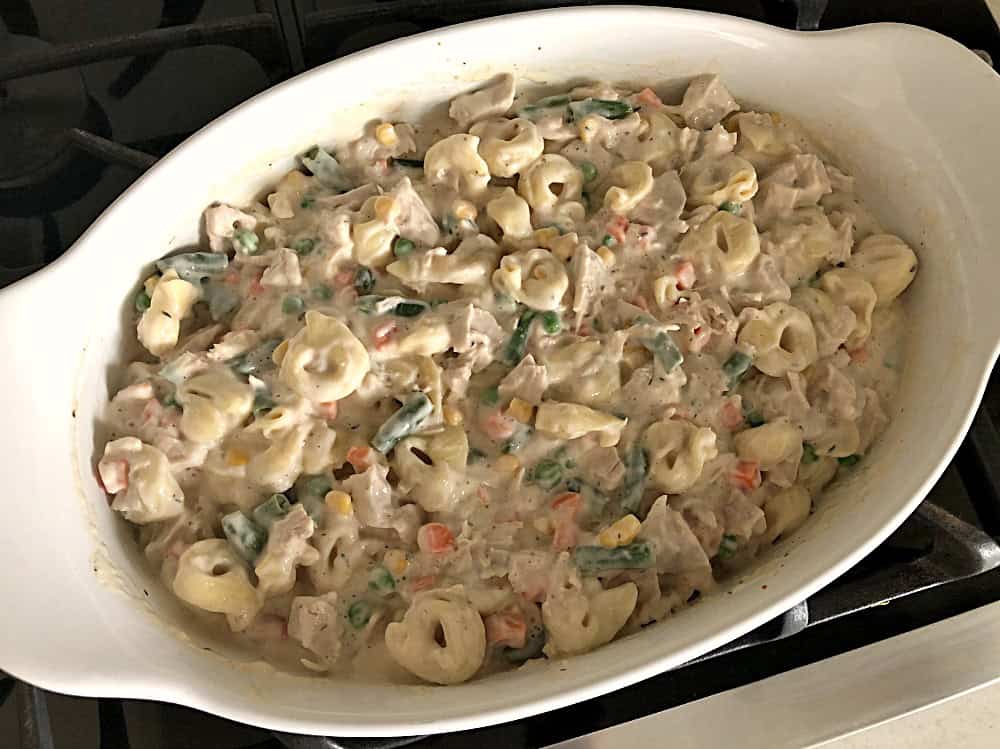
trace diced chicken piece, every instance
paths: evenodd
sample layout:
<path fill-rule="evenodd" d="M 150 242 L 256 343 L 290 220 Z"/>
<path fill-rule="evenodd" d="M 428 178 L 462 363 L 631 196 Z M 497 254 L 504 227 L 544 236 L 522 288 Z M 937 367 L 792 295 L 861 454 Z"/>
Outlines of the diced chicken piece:
<path fill-rule="evenodd" d="M 212 346 L 207 355 L 211 360 L 223 362 L 234 358 L 255 348 L 260 342 L 260 335 L 255 331 L 247 330 L 245 331 L 232 331 L 224 335 L 221 340 Z"/>
<path fill-rule="evenodd" d="M 534 405 L 539 405 L 549 384 L 547 371 L 545 366 L 536 364 L 534 357 L 529 353 L 501 381 L 498 388 L 500 394 L 504 399 L 516 397 Z"/>
<path fill-rule="evenodd" d="M 505 338 L 505 333 L 492 314 L 468 302 L 460 302 L 447 305 L 438 309 L 448 322 L 452 349 L 458 354 L 472 354 L 469 358 L 473 371 L 481 371 L 494 360 L 494 351 Z"/>
<path fill-rule="evenodd" d="M 652 191 L 636 206 L 631 215 L 635 221 L 652 226 L 658 224 L 668 228 L 673 222 L 678 222 L 686 202 L 686 195 L 682 184 L 676 171 L 669 171 L 655 178 Z M 681 226 L 674 227 L 679 231 Z"/>
<path fill-rule="evenodd" d="M 614 447 L 598 447 L 588 451 L 581 456 L 578 462 L 581 474 L 587 482 L 608 493 L 620 485 L 625 473 L 625 468 L 619 457 L 618 452 Z"/>
<path fill-rule="evenodd" d="M 605 293 L 614 290 L 607 267 L 598 254 L 581 244 L 576 250 L 571 261 L 571 274 L 574 284 L 574 293 L 572 309 L 575 314 L 574 329 L 578 330 L 584 318 L 596 312 L 597 308 Z"/>
<path fill-rule="evenodd" d="M 343 489 L 351 494 L 355 511 L 362 524 L 378 528 L 392 528 L 395 512 L 395 507 L 392 500 L 392 491 L 387 479 L 388 467 L 376 464 L 371 466 L 362 473 L 354 475 L 343 481 Z"/>
<path fill-rule="evenodd" d="M 299 256 L 291 249 L 283 248 L 278 250 L 270 265 L 264 272 L 260 281 L 261 285 L 269 287 L 283 287 L 298 286 L 303 282 L 299 264 Z"/>
<path fill-rule="evenodd" d="M 317 656 L 324 666 L 332 666 L 340 656 L 343 619 L 337 612 L 337 593 L 331 592 L 320 596 L 298 596 L 292 602 L 288 623 L 288 634 Z"/>
<path fill-rule="evenodd" d="M 467 357 L 461 356 L 447 361 L 441 375 L 442 389 L 447 393 L 446 398 L 449 402 L 460 401 L 465 397 L 473 371 L 473 362 Z"/>
<path fill-rule="evenodd" d="M 98 467 L 100 478 L 106 490 L 113 495 L 112 509 L 122 513 L 129 522 L 143 524 L 169 519 L 181 514 L 184 507 L 184 495 L 172 473 L 167 458 L 159 449 L 143 443 L 135 437 L 124 437 L 108 443 Z"/>
<path fill-rule="evenodd" d="M 680 113 L 688 126 L 700 130 L 707 130 L 720 123 L 726 115 L 739 110 L 739 106 L 716 74 L 705 74 L 693 78 L 689 84 L 680 105 L 665 107 L 666 111 Z"/>
<path fill-rule="evenodd" d="M 728 132 L 722 125 L 717 124 L 706 132 L 701 132 L 695 157 L 717 159 L 730 153 L 734 150 L 737 142 L 737 134 Z"/>
<path fill-rule="evenodd" d="M 680 513 L 667 506 L 667 498 L 664 494 L 655 501 L 641 527 L 639 537 L 649 542 L 655 550 L 656 568 L 659 573 L 671 575 L 678 587 L 691 590 L 706 590 L 711 587 L 713 581 L 711 564 L 700 543 Z"/>
<path fill-rule="evenodd" d="M 258 221 L 254 216 L 227 205 L 221 204 L 208 207 L 205 212 L 205 225 L 210 247 L 214 252 L 223 252 L 229 248 L 229 242 L 237 229 L 254 230 Z"/>
<path fill-rule="evenodd" d="M 528 550 L 515 552 L 510 555 L 508 578 L 513 590 L 529 601 L 539 602 L 543 600 L 549 587 L 549 579 L 554 559 L 553 553 L 547 551 Z"/>
<path fill-rule="evenodd" d="M 418 504 L 407 504 L 398 508 L 393 514 L 391 526 L 397 533 L 403 543 L 411 546 L 416 543 L 417 533 L 425 518 L 424 512 Z"/>
<path fill-rule="evenodd" d="M 353 211 L 359 210 L 367 199 L 378 194 L 378 187 L 373 183 L 369 183 L 341 194 L 330 196 L 321 196 L 316 199 L 316 205 L 328 212 L 338 208 L 343 208 Z"/>
<path fill-rule="evenodd" d="M 267 544 L 255 567 L 255 572 L 259 580 L 258 589 L 264 597 L 285 593 L 291 590 L 295 583 L 296 571 L 299 566 L 310 566 L 318 561 L 320 553 L 308 543 L 315 530 L 315 525 L 301 504 L 295 504 L 290 512 L 271 526 L 268 536 Z"/>
<path fill-rule="evenodd" d="M 400 235 L 420 245 L 432 247 L 438 243 L 440 236 L 440 229 L 420 195 L 415 191 L 409 178 L 404 176 L 393 188 L 390 194 L 395 197 L 399 213 L 396 222 Z"/>
<path fill-rule="evenodd" d="M 515 94 L 515 84 L 513 76 L 509 72 L 499 76 L 486 86 L 474 92 L 457 96 L 451 103 L 449 110 L 449 116 L 456 121 L 461 129 L 466 129 L 470 125 L 479 120 L 505 114 L 512 106 Z"/>

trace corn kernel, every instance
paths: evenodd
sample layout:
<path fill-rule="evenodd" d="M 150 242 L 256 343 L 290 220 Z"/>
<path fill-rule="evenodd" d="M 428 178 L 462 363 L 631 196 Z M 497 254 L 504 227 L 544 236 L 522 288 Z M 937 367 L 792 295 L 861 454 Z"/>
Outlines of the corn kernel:
<path fill-rule="evenodd" d="M 515 456 L 507 454 L 497 459 L 495 466 L 499 470 L 506 473 L 512 473 L 518 469 L 521 464 L 519 459 Z"/>
<path fill-rule="evenodd" d="M 237 467 L 246 465 L 249 461 L 249 456 L 244 451 L 234 448 L 227 451 L 226 456 L 226 465 Z"/>
<path fill-rule="evenodd" d="M 445 405 L 442 410 L 444 419 L 447 424 L 451 426 L 461 425 L 463 423 L 464 419 L 462 412 L 456 407 L 451 405 Z"/>
<path fill-rule="evenodd" d="M 547 517 L 541 516 L 535 518 L 532 522 L 534 528 L 540 533 L 547 535 L 552 532 L 552 527 L 551 522 Z"/>
<path fill-rule="evenodd" d="M 275 364 L 280 366 L 287 351 L 289 343 L 287 339 L 281 342 L 274 350 L 272 354 L 272 360 Z"/>
<path fill-rule="evenodd" d="M 386 194 L 377 198 L 374 203 L 374 213 L 376 218 L 382 221 L 387 222 L 393 220 L 398 212 L 398 208 L 394 199 Z"/>
<path fill-rule="evenodd" d="M 612 548 L 630 543 L 638 534 L 641 528 L 641 524 L 635 515 L 630 514 L 621 518 L 598 534 L 598 542 L 603 546 L 607 548 Z"/>
<path fill-rule="evenodd" d="M 478 215 L 478 211 L 473 203 L 466 200 L 457 200 L 453 207 L 453 212 L 456 218 L 463 220 L 475 220 Z"/>
<path fill-rule="evenodd" d="M 534 238 L 540 247 L 548 249 L 551 245 L 560 235 L 558 229 L 550 226 L 534 230 Z"/>
<path fill-rule="evenodd" d="M 534 407 L 529 403 L 519 398 L 513 398 L 507 409 L 506 414 L 520 422 L 527 424 L 531 423 Z"/>
<path fill-rule="evenodd" d="M 383 559 L 384 566 L 396 577 L 401 576 L 406 570 L 409 563 L 405 552 L 399 549 L 391 549 L 385 552 Z"/>
<path fill-rule="evenodd" d="M 614 266 L 616 262 L 616 256 L 608 247 L 602 246 L 597 251 L 597 253 L 608 268 L 610 268 Z"/>
<path fill-rule="evenodd" d="M 353 504 L 351 496 L 345 492 L 338 490 L 332 490 L 326 494 L 324 499 L 326 507 L 344 516 L 349 516 L 353 514 Z"/>
<path fill-rule="evenodd" d="M 147 294 L 151 297 L 161 277 L 157 275 L 153 275 L 146 279 L 144 283 L 144 289 Z"/>
<path fill-rule="evenodd" d="M 596 137 L 600 130 L 601 124 L 601 119 L 596 113 L 585 117 L 580 121 L 578 129 L 580 139 L 585 143 L 589 143 Z"/>
<path fill-rule="evenodd" d="M 380 123 L 375 129 L 375 139 L 382 145 L 390 147 L 397 145 L 399 141 L 398 136 L 394 127 L 391 123 Z"/>

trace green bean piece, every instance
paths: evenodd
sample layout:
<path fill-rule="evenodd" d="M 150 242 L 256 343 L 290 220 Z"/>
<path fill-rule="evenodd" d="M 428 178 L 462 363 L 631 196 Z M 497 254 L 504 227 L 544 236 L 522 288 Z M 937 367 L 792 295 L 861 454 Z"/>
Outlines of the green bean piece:
<path fill-rule="evenodd" d="M 339 164 L 335 157 L 319 146 L 314 146 L 300 158 L 302 163 L 318 180 L 323 185 L 338 191 L 345 191 L 350 187 L 350 183 L 343 173 Z"/>
<path fill-rule="evenodd" d="M 661 365 L 665 372 L 669 373 L 684 362 L 684 358 L 670 336 L 665 332 L 661 331 L 651 338 L 641 338 L 640 343 L 653 354 L 655 358 Z"/>
<path fill-rule="evenodd" d="M 837 459 L 838 463 L 843 466 L 847 467 L 851 467 L 857 464 L 861 460 L 861 456 L 856 454 L 838 458 Z"/>
<path fill-rule="evenodd" d="M 537 315 L 534 310 L 527 310 L 522 314 L 517 323 L 508 343 L 506 353 L 506 359 L 509 364 L 516 365 L 524 356 L 531 325 Z"/>
<path fill-rule="evenodd" d="M 752 362 L 751 357 L 745 353 L 738 351 L 734 351 L 722 365 L 722 370 L 728 379 L 728 384 L 729 388 L 734 387 L 742 378 L 750 367 Z"/>
<path fill-rule="evenodd" d="M 255 507 L 252 512 L 254 522 L 259 526 L 270 531 L 272 524 L 289 513 L 291 509 L 291 504 L 286 496 L 280 493 L 275 493 L 264 502 Z"/>
<path fill-rule="evenodd" d="M 738 537 L 728 534 L 724 534 L 721 540 L 717 555 L 721 559 L 727 559 L 732 557 L 738 550 Z"/>
<path fill-rule="evenodd" d="M 359 293 L 368 294 L 374 289 L 376 281 L 374 273 L 371 269 L 365 266 L 359 266 L 356 272 L 354 283 L 355 288 Z"/>
<path fill-rule="evenodd" d="M 313 475 L 304 479 L 302 483 L 302 488 L 303 496 L 310 496 L 323 498 L 332 488 L 332 484 L 329 478 L 324 475 Z"/>
<path fill-rule="evenodd" d="M 398 236 L 393 245 L 393 253 L 395 257 L 402 258 L 412 253 L 415 249 L 415 243 L 411 240 Z"/>
<path fill-rule="evenodd" d="M 803 444 L 803 452 L 801 460 L 801 463 L 806 465 L 811 464 L 817 461 L 818 457 L 814 447 L 811 443 L 805 442 Z"/>
<path fill-rule="evenodd" d="M 291 248 L 299 255 L 304 256 L 309 254 L 314 250 L 318 240 L 308 238 L 304 238 L 294 241 Z"/>
<path fill-rule="evenodd" d="M 396 583 L 392 574 L 383 566 L 380 565 L 373 568 L 369 576 L 368 588 L 373 591 L 384 595 L 394 592 L 396 587 Z"/>
<path fill-rule="evenodd" d="M 753 428 L 759 427 L 766 423 L 766 421 L 760 413 L 756 411 L 752 411 L 747 414 L 745 418 L 748 425 Z"/>
<path fill-rule="evenodd" d="M 741 211 L 741 204 L 737 202 L 731 201 L 725 201 L 719 206 L 719 210 L 727 212 L 734 215 L 739 215 Z"/>
<path fill-rule="evenodd" d="M 290 315 L 299 315 L 305 310 L 305 303 L 301 296 L 294 295 L 286 295 L 282 302 L 282 313 Z"/>
<path fill-rule="evenodd" d="M 607 234 L 602 238 L 601 244 L 606 247 L 610 247 L 617 243 L 615 239 L 611 234 Z"/>
<path fill-rule="evenodd" d="M 143 289 L 136 295 L 134 304 L 137 311 L 141 313 L 148 309 L 151 304 L 151 296 Z"/>
<path fill-rule="evenodd" d="M 193 252 L 165 257 L 155 263 L 157 267 L 163 274 L 171 269 L 175 270 L 179 278 L 199 286 L 203 278 L 225 271 L 228 265 L 228 257 L 222 253 Z"/>
<path fill-rule="evenodd" d="M 588 98 L 582 101 L 569 103 L 569 108 L 575 121 L 578 121 L 589 115 L 594 114 L 610 119 L 620 119 L 634 111 L 631 105 L 623 101 L 608 100 Z"/>
<path fill-rule="evenodd" d="M 300 208 L 304 209 L 308 209 L 312 208 L 315 204 L 315 198 L 310 196 L 306 196 L 302 198 L 300 204 Z"/>
<path fill-rule="evenodd" d="M 255 374 L 264 369 L 273 367 L 272 354 L 283 339 L 276 338 L 265 341 L 250 351 L 231 359 L 228 363 L 237 373 L 246 375 Z"/>
<path fill-rule="evenodd" d="M 359 630 L 365 627 L 371 618 L 373 611 L 371 605 L 366 601 L 360 600 L 355 602 L 348 608 L 347 617 L 351 626 L 355 629 Z"/>
<path fill-rule="evenodd" d="M 545 489 L 552 489 L 562 482 L 563 472 L 561 465 L 557 461 L 550 459 L 543 459 L 536 464 L 530 473 L 529 480 L 537 484 Z"/>
<path fill-rule="evenodd" d="M 565 108 L 570 102 L 570 97 L 567 95 L 556 95 L 541 99 L 534 103 L 526 106 L 520 110 L 519 115 L 533 120 L 537 117 L 552 113 L 551 110 Z"/>
<path fill-rule="evenodd" d="M 393 158 L 393 163 L 399 166 L 403 167 L 419 169 L 423 169 L 424 165 L 424 161 L 422 159 L 410 158 Z"/>
<path fill-rule="evenodd" d="M 245 229 L 239 229 L 234 232 L 233 239 L 233 246 L 237 251 L 247 255 L 256 255 L 259 251 L 259 238 L 257 234 L 251 230 Z"/>
<path fill-rule="evenodd" d="M 541 622 L 536 622 L 527 628 L 524 647 L 518 648 L 504 648 L 503 655 L 506 660 L 511 663 L 519 663 L 541 656 L 546 640 L 546 630 Z"/>
<path fill-rule="evenodd" d="M 315 298 L 326 301 L 332 298 L 333 292 L 330 287 L 324 284 L 320 284 L 312 289 L 312 294 Z"/>
<path fill-rule="evenodd" d="M 222 520 L 222 528 L 227 540 L 237 553 L 249 562 L 253 563 L 266 546 L 267 532 L 238 510 L 224 516 Z"/>
<path fill-rule="evenodd" d="M 559 315 L 553 311 L 546 311 L 541 317 L 544 331 L 549 335 L 554 335 L 559 333 L 562 327 Z"/>
<path fill-rule="evenodd" d="M 393 310 L 393 314 L 400 317 L 414 317 L 418 316 L 428 309 L 429 305 L 425 302 L 417 300 L 411 300 L 398 303 Z"/>
<path fill-rule="evenodd" d="M 583 177 L 584 182 L 589 182 L 595 179 L 598 175 L 598 171 L 595 165 L 589 161 L 584 161 L 580 163 L 579 167 Z"/>
<path fill-rule="evenodd" d="M 652 547 L 646 542 L 633 542 L 633 543 L 613 548 L 608 548 L 601 546 L 578 546 L 573 550 L 574 561 L 581 574 L 591 576 L 599 574 L 606 571 L 628 569 L 644 569 L 654 566 L 655 558 Z"/>
<path fill-rule="evenodd" d="M 498 387 L 494 386 L 483 390 L 480 395 L 480 401 L 485 405 L 491 407 L 496 407 L 499 403 L 500 399 Z"/>
<path fill-rule="evenodd" d="M 255 417 L 259 416 L 269 411 L 274 408 L 275 402 L 267 390 L 257 390 L 254 395 L 252 410 Z"/>
<path fill-rule="evenodd" d="M 624 511 L 635 514 L 639 509 L 644 492 L 649 469 L 648 453 L 637 443 L 632 446 L 626 454 L 624 462 L 626 469 L 622 485 L 620 503 Z"/>
<path fill-rule="evenodd" d="M 239 306 L 240 300 L 238 291 L 231 286 L 223 283 L 206 282 L 203 287 L 203 296 L 208 302 L 210 315 L 214 321 L 218 322 L 230 314 Z"/>
<path fill-rule="evenodd" d="M 433 406 L 429 398 L 424 393 L 417 393 L 412 396 L 391 416 L 380 426 L 372 440 L 371 445 L 380 452 L 387 453 L 402 439 L 416 431 L 433 410 Z"/>

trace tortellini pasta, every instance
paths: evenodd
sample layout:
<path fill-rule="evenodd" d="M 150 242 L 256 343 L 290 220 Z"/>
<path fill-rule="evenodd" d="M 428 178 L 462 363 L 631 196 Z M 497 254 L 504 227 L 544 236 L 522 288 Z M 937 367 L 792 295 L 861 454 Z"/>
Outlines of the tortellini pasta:
<path fill-rule="evenodd" d="M 216 367 L 204 373 L 191 377 L 178 388 L 177 398 L 183 408 L 180 424 L 181 432 L 195 442 L 209 443 L 217 441 L 239 424 L 249 415 L 254 400 L 251 386 L 239 381 L 228 368 Z"/>
<path fill-rule="evenodd" d="M 440 432 L 426 437 L 411 437 L 400 442 L 395 451 L 395 466 L 403 486 L 408 488 L 410 495 L 428 512 L 450 511 L 461 494 L 463 476 L 468 454 L 468 440 L 464 430 L 458 427 L 447 427 Z"/>
<path fill-rule="evenodd" d="M 99 474 L 106 489 L 115 495 L 111 508 L 122 513 L 128 521 L 138 524 L 143 524 L 170 519 L 181 514 L 184 508 L 184 494 L 170 470 L 170 465 L 165 455 L 159 450 L 133 437 L 122 437 L 107 444 L 98 468 Z"/>
<path fill-rule="evenodd" d="M 390 623 L 385 630 L 385 642 L 390 654 L 396 662 L 422 679 L 439 684 L 455 684 L 468 680 L 480 667 L 485 656 L 486 645 L 485 628 L 478 612 L 469 604 L 462 586 L 453 587 L 421 594 L 416 597 L 401 621 Z"/>
<path fill-rule="evenodd" d="M 877 234 L 868 237 L 861 242 L 847 261 L 847 268 L 857 272 L 871 285 L 876 294 L 878 307 L 885 307 L 897 298 L 909 285 L 915 276 L 918 264 L 915 253 L 898 237 L 888 234 Z"/>
<path fill-rule="evenodd" d="M 305 325 L 289 342 L 280 363 L 280 380 L 302 397 L 316 403 L 337 401 L 349 395 L 357 389 L 370 368 L 370 361 L 367 349 L 341 321 L 315 311 L 308 311 L 305 316 Z"/>
<path fill-rule="evenodd" d="M 260 608 L 261 600 L 249 577 L 249 570 L 244 562 L 224 539 L 204 539 L 196 542 L 181 555 L 172 585 L 174 593 L 182 600 L 197 608 L 214 613 L 225 614 L 231 628 L 235 631 L 241 631 L 249 625 Z"/>
<path fill-rule="evenodd" d="M 478 153 L 480 138 L 466 134 L 455 134 L 437 141 L 427 150 L 424 160 L 424 173 L 429 184 L 445 186 L 461 194 L 478 195 L 484 191 L 490 179 L 489 165 Z"/>
<path fill-rule="evenodd" d="M 812 321 L 816 336 L 818 353 L 821 358 L 832 355 L 846 340 L 855 328 L 856 316 L 851 308 L 843 304 L 836 304 L 828 294 L 820 289 L 808 286 L 804 286 L 794 290 L 790 300 L 793 305 L 805 311 Z"/>
<path fill-rule="evenodd" d="M 414 289 L 421 290 L 429 283 L 464 285 L 482 284 L 487 282 L 495 268 L 499 251 L 495 242 L 484 234 L 464 239 L 453 253 L 448 254 L 443 248 L 436 248 L 423 252 L 416 252 L 390 264 L 385 270 Z"/>
<path fill-rule="evenodd" d="M 383 195 L 367 199 L 359 212 L 358 220 L 352 225 L 351 234 L 355 259 L 362 265 L 382 268 L 392 257 L 392 244 L 399 232 L 396 222 L 399 217 L 400 210 L 397 202 L 391 195 Z"/>
<path fill-rule="evenodd" d="M 706 205 L 719 206 L 725 202 L 744 203 L 752 199 L 758 190 L 758 182 L 756 172 L 750 163 L 736 155 L 730 154 L 719 159 L 711 159 L 703 158 L 689 163 L 681 172 L 681 179 L 687 194 L 688 205 L 695 207 Z"/>
<path fill-rule="evenodd" d="M 504 256 L 500 262 L 500 266 L 493 274 L 492 278 L 494 287 L 533 309 L 540 310 L 553 310 L 557 308 L 569 287 L 569 277 L 563 264 L 548 251 L 540 248 L 536 248 Z"/>
<path fill-rule="evenodd" d="M 517 118 L 511 120 L 502 118 L 477 123 L 470 130 L 471 134 L 480 138 L 479 152 L 486 162 L 492 175 L 500 177 L 512 177 L 519 173 L 541 156 L 544 149 L 544 142 L 534 123 L 527 119 Z"/>
<path fill-rule="evenodd" d="M 545 651 L 551 657 L 584 653 L 609 642 L 625 624 L 635 607 L 638 596 L 638 589 L 634 583 L 628 582 L 613 588 L 599 591 L 590 596 L 578 590 L 570 590 L 560 595 L 548 598 L 542 605 L 542 615 L 550 638 Z"/>
<path fill-rule="evenodd" d="M 800 372 L 817 360 L 818 353 L 815 332 L 808 314 L 784 302 L 776 302 L 760 310 L 753 310 L 749 319 L 743 324 L 738 336 L 739 343 L 754 348 L 753 364 L 756 368 L 772 377 L 779 377 L 789 372 Z"/>
<path fill-rule="evenodd" d="M 745 272 L 760 253 L 760 242 L 756 227 L 751 221 L 733 215 L 724 211 L 719 211 L 708 220 L 687 234 L 681 242 L 678 249 L 679 253 L 687 257 L 700 258 L 706 266 L 728 277 Z"/>
<path fill-rule="evenodd" d="M 717 456 L 716 435 L 710 428 L 697 426 L 685 420 L 674 419 L 654 422 L 643 434 L 642 445 L 649 453 L 649 476 L 660 490 L 670 493 L 680 493 L 688 490 L 698 481 L 706 462 Z"/>
<path fill-rule="evenodd" d="M 139 341 L 152 354 L 160 356 L 171 350 L 178 342 L 181 321 L 189 315 L 192 307 L 199 297 L 198 288 L 187 281 L 180 279 L 175 270 L 170 269 L 159 279 L 150 297 L 150 306 L 143 314 L 138 324 L 137 332 Z"/>
<path fill-rule="evenodd" d="M 654 183 L 652 169 L 648 164 L 640 161 L 628 161 L 615 168 L 610 175 L 612 186 L 605 192 L 604 205 L 610 211 L 621 214 L 628 214 L 652 191 Z"/>
<path fill-rule="evenodd" d="M 530 217 L 530 209 L 526 201 L 515 193 L 514 188 L 506 187 L 500 195 L 487 203 L 487 214 L 492 218 L 502 231 L 504 238 L 520 239 L 530 236 L 533 232 Z"/>
<path fill-rule="evenodd" d="M 802 432 L 795 426 L 786 421 L 781 420 L 772 422 L 737 433 L 734 438 L 736 453 L 743 460 L 756 462 L 762 470 L 769 470 L 786 461 L 798 462 L 802 452 Z"/>
<path fill-rule="evenodd" d="M 578 404 L 547 401 L 538 406 L 535 425 L 539 431 L 557 438 L 568 440 L 576 439 L 596 432 L 600 446 L 613 446 L 617 444 L 627 420 Z"/>
<path fill-rule="evenodd" d="M 767 523 L 764 539 L 772 544 L 778 537 L 793 531 L 802 525 L 808 517 L 811 509 L 811 501 L 809 492 L 801 486 L 794 486 L 783 490 L 765 500 L 763 507 Z"/>
<path fill-rule="evenodd" d="M 828 294 L 835 303 L 849 307 L 855 313 L 855 326 L 846 341 L 847 348 L 854 349 L 862 345 L 868 338 L 871 332 L 872 316 L 877 300 L 876 292 L 870 283 L 858 272 L 844 268 L 831 270 L 823 274 L 820 279 L 820 288 Z"/>
<path fill-rule="evenodd" d="M 563 156 L 556 154 L 544 154 L 520 174 L 517 188 L 518 192 L 527 202 L 533 211 L 546 221 L 560 216 L 571 221 L 582 219 L 584 212 L 581 200 L 583 179 L 580 170 Z"/>

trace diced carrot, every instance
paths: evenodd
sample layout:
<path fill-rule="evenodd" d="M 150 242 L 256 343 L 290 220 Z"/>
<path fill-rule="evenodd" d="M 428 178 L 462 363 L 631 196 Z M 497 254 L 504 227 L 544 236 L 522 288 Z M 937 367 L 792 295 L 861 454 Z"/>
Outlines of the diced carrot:
<path fill-rule="evenodd" d="M 752 491 L 760 486 L 762 479 L 759 468 L 759 464 L 755 461 L 739 461 L 734 469 L 729 475 L 729 482 L 735 487 L 745 492 Z"/>
<path fill-rule="evenodd" d="M 376 350 L 381 350 L 388 346 L 397 331 L 396 323 L 392 321 L 386 321 L 374 327 L 372 331 L 372 339 Z"/>
<path fill-rule="evenodd" d="M 332 421 L 336 419 L 338 414 L 338 401 L 327 401 L 319 404 L 318 407 L 319 414 L 327 421 Z"/>
<path fill-rule="evenodd" d="M 720 411 L 721 419 L 724 426 L 731 431 L 736 429 L 743 425 L 745 420 L 741 409 L 736 398 L 730 398 L 723 402 Z"/>
<path fill-rule="evenodd" d="M 860 348 L 848 351 L 851 360 L 856 363 L 865 363 L 869 359 L 867 348 Z"/>
<path fill-rule="evenodd" d="M 559 512 L 568 512 L 573 518 L 577 514 L 582 507 L 582 496 L 576 492 L 566 492 L 555 498 L 551 504 L 552 510 Z"/>
<path fill-rule="evenodd" d="M 514 433 L 517 424 L 516 420 L 506 415 L 498 408 L 489 408 L 487 409 L 482 409 L 479 418 L 480 426 L 485 434 L 492 440 L 497 441 L 509 439 Z"/>
<path fill-rule="evenodd" d="M 552 548 L 559 551 L 568 549 L 576 545 L 577 535 L 577 527 L 575 519 L 582 508 L 584 498 L 577 492 L 568 492 L 560 495 L 552 502 L 551 507 L 553 514 L 553 531 Z"/>
<path fill-rule="evenodd" d="M 346 459 L 357 472 L 362 472 L 368 469 L 372 465 L 371 456 L 371 448 L 363 446 L 354 446 L 349 449 L 346 455 Z"/>
<path fill-rule="evenodd" d="M 123 459 L 116 460 L 102 460 L 98 466 L 99 476 L 104 489 L 108 494 L 116 494 L 121 491 L 127 490 L 129 483 L 129 464 L 127 460 Z"/>
<path fill-rule="evenodd" d="M 434 586 L 436 579 L 434 575 L 428 575 L 415 578 L 410 584 L 410 588 L 412 592 L 418 592 L 429 589 Z"/>
<path fill-rule="evenodd" d="M 648 87 L 646 87 L 636 95 L 636 100 L 648 106 L 661 107 L 663 106 L 663 102 L 653 90 Z"/>
<path fill-rule="evenodd" d="M 349 286 L 353 284 L 356 272 L 352 267 L 347 269 L 344 269 L 337 272 L 334 277 L 334 284 L 341 287 Z"/>
<path fill-rule="evenodd" d="M 417 540 L 418 548 L 426 553 L 437 554 L 447 553 L 454 548 L 454 538 L 449 528 L 441 523 L 433 522 L 422 525 L 417 534 Z"/>
<path fill-rule="evenodd" d="M 685 290 L 693 288 L 696 282 L 696 272 L 694 266 L 690 261 L 684 260 L 677 264 L 674 270 L 674 274 L 677 279 L 677 288 L 680 290 Z"/>
<path fill-rule="evenodd" d="M 503 645 L 515 648 L 521 648 L 525 644 L 527 628 L 523 613 L 514 608 L 489 615 L 484 620 L 487 642 L 497 645 Z"/>
<path fill-rule="evenodd" d="M 624 216 L 618 215 L 614 215 L 608 223 L 606 227 L 607 232 L 619 243 L 624 242 L 629 223 L 628 219 Z"/>

